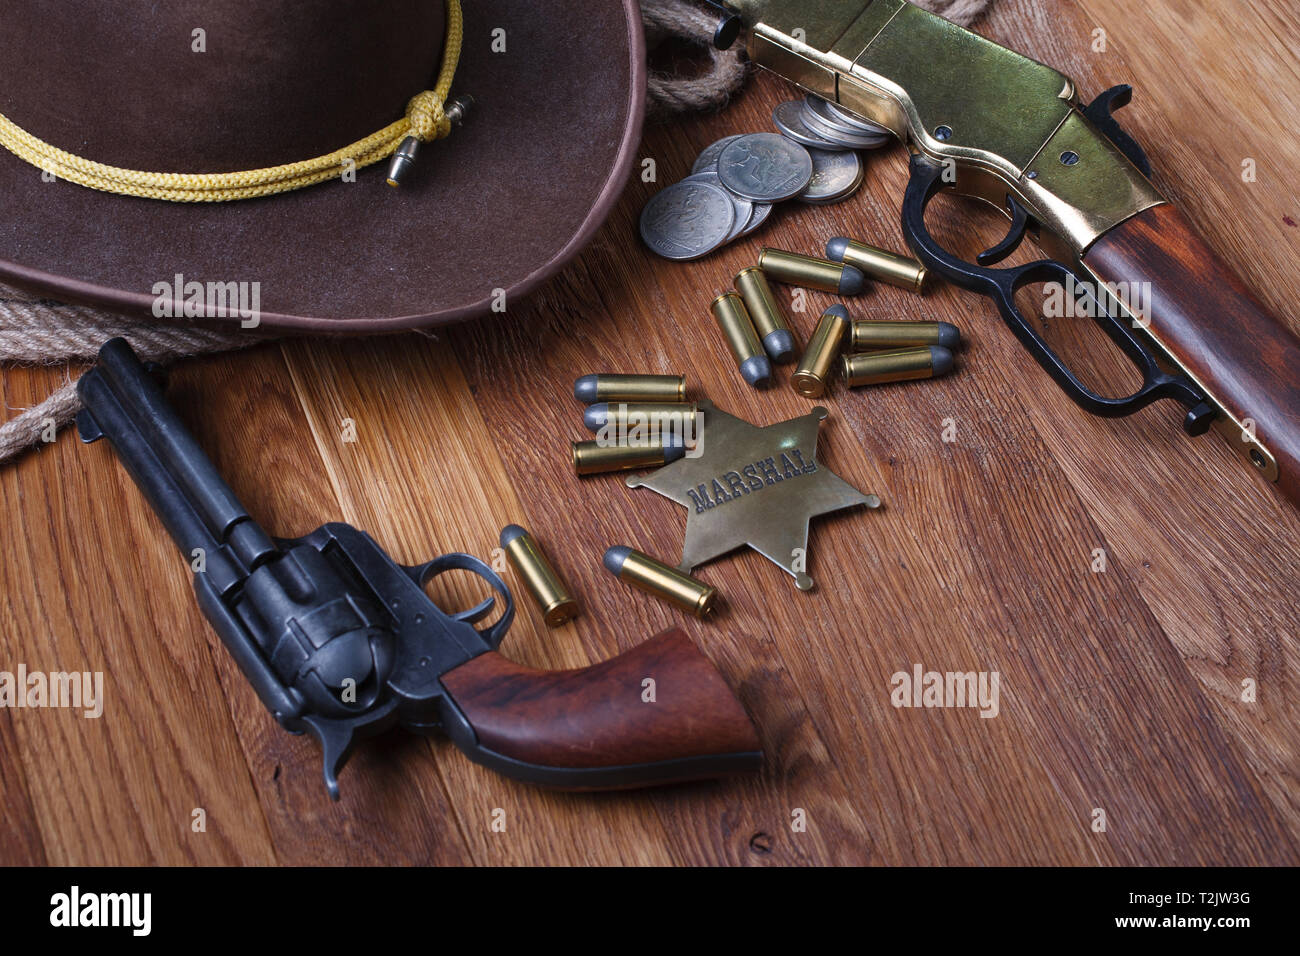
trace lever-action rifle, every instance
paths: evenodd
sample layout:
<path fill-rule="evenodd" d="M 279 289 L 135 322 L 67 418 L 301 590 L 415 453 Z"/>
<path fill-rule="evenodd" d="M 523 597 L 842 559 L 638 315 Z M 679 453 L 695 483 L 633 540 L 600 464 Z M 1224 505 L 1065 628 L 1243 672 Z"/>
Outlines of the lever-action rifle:
<path fill-rule="evenodd" d="M 468 554 L 445 554 L 417 567 L 398 566 L 367 534 L 342 523 L 328 523 L 300 539 L 272 539 L 253 521 L 167 403 L 153 369 L 146 369 L 123 338 L 104 345 L 96 367 L 80 379 L 78 429 L 84 442 L 106 437 L 192 567 L 198 603 L 266 707 L 288 731 L 315 735 L 322 749 L 326 787 L 338 799 L 337 775 L 358 740 L 398 724 L 422 735 L 442 731 L 473 760 L 504 774 L 541 785 L 576 790 L 619 789 L 755 770 L 761 762 L 760 744 L 744 711 L 711 663 L 679 629 L 672 629 L 602 663 L 570 671 L 540 671 L 517 665 L 495 652 L 514 616 L 511 592 L 487 564 Z M 446 614 L 423 589 L 434 576 L 453 569 L 475 573 L 490 585 L 504 605 L 494 624 L 476 628 L 495 608 L 495 596 L 461 613 Z M 654 680 L 655 694 L 643 696 L 646 679 Z"/>
<path fill-rule="evenodd" d="M 1083 107 L 1072 79 L 902 0 L 728 0 L 748 30 L 748 53 L 753 62 L 894 132 L 911 152 L 911 175 L 901 211 L 904 234 L 918 259 L 936 275 L 992 298 L 1018 339 L 1071 398 L 1090 413 L 1114 417 L 1128 415 L 1159 399 L 1172 399 L 1187 407 L 1183 427 L 1190 436 L 1217 429 L 1256 471 L 1300 503 L 1300 341 L 1261 306 L 1244 284 L 1206 245 L 1153 185 L 1146 155 L 1111 115 L 1131 98 L 1130 87 L 1114 87 Z M 1015 304 L 1016 291 L 1039 282 L 1084 292 L 1083 314 L 1093 317 L 1136 367 L 1144 382 L 1128 397 L 1103 397 L 1080 381 Z M 988 202 L 1012 221 L 1007 237 L 969 264 L 943 249 L 925 228 L 925 207 L 942 189 Z M 1028 233 L 1050 257 L 1014 268 L 992 268 L 1016 249 Z"/>

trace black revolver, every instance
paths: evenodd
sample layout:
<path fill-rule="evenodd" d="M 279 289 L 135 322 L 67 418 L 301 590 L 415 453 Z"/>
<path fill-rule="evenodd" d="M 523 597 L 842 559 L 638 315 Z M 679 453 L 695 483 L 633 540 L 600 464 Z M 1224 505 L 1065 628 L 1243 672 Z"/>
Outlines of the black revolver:
<path fill-rule="evenodd" d="M 79 434 L 86 443 L 106 436 L 193 569 L 198 604 L 267 708 L 290 733 L 310 732 L 321 744 L 328 793 L 338 799 L 337 775 L 358 740 L 397 725 L 421 734 L 442 731 L 473 760 L 504 774 L 541 785 L 574 790 L 619 789 L 755 770 L 762 763 L 759 742 L 746 714 L 712 664 L 679 629 L 669 630 L 608 661 L 572 671 L 541 671 L 522 667 L 495 653 L 515 613 L 509 589 L 487 564 L 469 554 L 449 553 L 416 567 L 398 566 L 368 535 L 343 523 L 329 523 L 298 539 L 273 539 L 249 516 L 163 397 L 157 370 L 143 365 L 125 340 L 118 338 L 102 347 L 97 365 L 77 385 L 84 407 L 77 417 Z M 460 614 L 446 614 L 426 595 L 424 585 L 434 576 L 453 569 L 475 572 L 497 593 Z M 478 629 L 500 597 L 504 608 L 495 623 Z"/>

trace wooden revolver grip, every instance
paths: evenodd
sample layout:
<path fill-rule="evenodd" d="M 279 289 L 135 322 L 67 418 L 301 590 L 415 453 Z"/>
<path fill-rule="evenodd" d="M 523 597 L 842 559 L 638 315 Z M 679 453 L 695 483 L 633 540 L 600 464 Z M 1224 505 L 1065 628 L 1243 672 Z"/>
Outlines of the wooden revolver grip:
<path fill-rule="evenodd" d="M 1214 254 L 1175 207 L 1166 205 L 1150 208 L 1106 233 L 1085 253 L 1084 262 L 1103 283 L 1150 283 L 1150 333 L 1240 422 L 1252 421 L 1257 438 L 1277 460 L 1279 490 L 1294 502 L 1300 503 L 1300 340 L 1257 301 L 1243 281 Z M 1255 461 L 1261 471 L 1267 471 L 1264 462 Z"/>
<path fill-rule="evenodd" d="M 474 732 L 475 743 L 457 742 L 471 758 L 508 775 L 560 789 L 585 790 L 619 789 L 697 779 L 756 770 L 762 762 L 760 745 L 750 720 L 716 669 L 679 628 L 665 631 L 622 654 L 589 667 L 563 671 L 536 670 L 515 663 L 494 652 L 484 653 L 442 675 L 442 683 Z M 646 700 L 645 679 L 653 679 L 654 701 Z"/>

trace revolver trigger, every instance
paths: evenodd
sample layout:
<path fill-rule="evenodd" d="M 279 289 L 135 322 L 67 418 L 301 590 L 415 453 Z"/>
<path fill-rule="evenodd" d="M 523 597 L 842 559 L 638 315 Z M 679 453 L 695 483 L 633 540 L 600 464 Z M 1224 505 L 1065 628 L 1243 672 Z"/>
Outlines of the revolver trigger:
<path fill-rule="evenodd" d="M 339 720 L 311 715 L 306 715 L 301 719 L 320 744 L 325 786 L 332 800 L 337 801 L 340 796 L 338 781 L 338 774 L 350 756 L 355 743 L 355 735 L 352 728 Z"/>
<path fill-rule="evenodd" d="M 976 256 L 977 264 L 987 267 L 999 263 L 1013 253 L 1023 240 L 1029 221 L 1029 214 L 1012 196 L 1007 195 L 1007 207 L 1012 215 L 1012 222 L 1009 232 L 999 243 Z"/>
<path fill-rule="evenodd" d="M 474 624 L 486 617 L 493 610 L 495 603 L 495 597 L 490 596 L 478 605 L 452 615 L 452 619 L 464 623 Z"/>
<path fill-rule="evenodd" d="M 1123 84 L 1111 88 L 1098 95 L 1082 112 L 1146 177 L 1152 176 L 1152 168 L 1144 151 L 1135 139 L 1124 130 L 1113 116 L 1113 112 L 1131 103 L 1133 91 L 1131 85 Z"/>

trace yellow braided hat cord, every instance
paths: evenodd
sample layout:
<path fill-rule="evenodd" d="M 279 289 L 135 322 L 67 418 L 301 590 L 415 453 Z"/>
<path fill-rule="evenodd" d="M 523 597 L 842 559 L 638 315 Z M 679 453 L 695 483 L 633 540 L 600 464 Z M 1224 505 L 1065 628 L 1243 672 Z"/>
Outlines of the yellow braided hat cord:
<path fill-rule="evenodd" d="M 25 161 L 62 179 L 93 189 L 130 196 L 180 202 L 219 202 L 260 197 L 302 188 L 340 176 L 353 162 L 358 169 L 386 159 L 408 135 L 426 143 L 448 135 L 452 125 L 443 110 L 457 66 L 464 36 L 460 0 L 447 0 L 447 32 L 442 62 L 436 85 L 410 99 L 405 116 L 382 130 L 334 152 L 310 160 L 253 170 L 210 174 L 163 173 L 126 169 L 90 161 L 45 143 L 0 115 L 0 145 Z"/>

